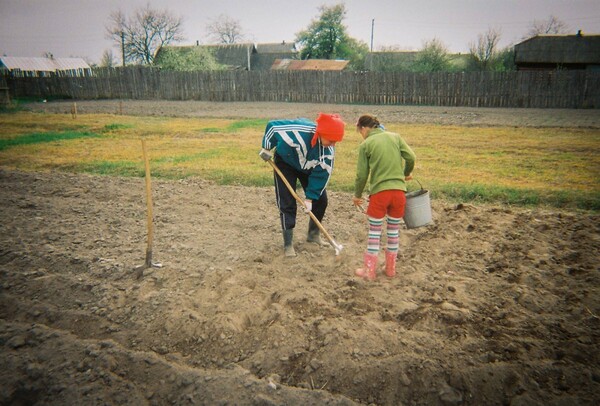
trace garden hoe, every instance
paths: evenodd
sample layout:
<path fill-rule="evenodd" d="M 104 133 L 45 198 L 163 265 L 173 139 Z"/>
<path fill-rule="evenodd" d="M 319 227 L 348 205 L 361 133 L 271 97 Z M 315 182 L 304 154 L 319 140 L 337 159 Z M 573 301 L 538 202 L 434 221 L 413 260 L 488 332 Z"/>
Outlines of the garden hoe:
<path fill-rule="evenodd" d="M 337 243 L 333 238 L 325 229 L 320 222 L 312 212 L 312 211 L 307 212 L 311 218 L 318 227 L 323 234 L 334 248 L 336 256 L 340 254 L 343 248 L 343 245 Z M 290 184 L 284 176 L 280 170 L 270 158 L 267 162 L 271 165 L 279 177 L 285 184 L 288 189 L 294 198 L 305 208 L 305 202 L 299 197 Z"/>

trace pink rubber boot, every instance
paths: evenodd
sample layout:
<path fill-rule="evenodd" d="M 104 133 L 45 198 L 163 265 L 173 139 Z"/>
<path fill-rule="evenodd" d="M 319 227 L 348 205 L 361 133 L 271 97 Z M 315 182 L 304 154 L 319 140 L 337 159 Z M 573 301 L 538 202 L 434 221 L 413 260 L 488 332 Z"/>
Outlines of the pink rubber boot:
<path fill-rule="evenodd" d="M 397 252 L 391 252 L 386 250 L 385 256 L 386 260 L 385 274 L 389 277 L 394 277 L 396 274 L 396 270 Z"/>
<path fill-rule="evenodd" d="M 364 278 L 371 281 L 376 279 L 376 271 L 378 259 L 377 255 L 372 254 L 365 252 L 364 255 L 364 268 L 360 268 L 355 271 L 355 274 L 360 277 Z"/>

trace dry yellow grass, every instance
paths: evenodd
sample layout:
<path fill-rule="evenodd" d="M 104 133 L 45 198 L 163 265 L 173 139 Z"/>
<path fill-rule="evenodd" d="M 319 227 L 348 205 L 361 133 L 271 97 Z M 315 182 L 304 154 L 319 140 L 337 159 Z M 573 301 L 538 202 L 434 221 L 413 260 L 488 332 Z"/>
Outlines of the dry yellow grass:
<path fill-rule="evenodd" d="M 420 125 L 390 125 L 387 129 L 401 134 L 417 154 L 418 160 L 414 173 L 417 178 L 435 183 L 484 184 L 516 188 L 523 188 L 543 190 L 565 190 L 600 191 L 599 177 L 600 171 L 600 131 L 587 129 L 488 127 L 463 127 Z M 337 164 L 336 181 L 347 183 L 353 175 L 353 166 L 356 161 L 356 152 L 360 140 L 358 134 L 349 134 L 343 143 L 339 144 Z"/>
<path fill-rule="evenodd" d="M 85 132 L 99 134 L 93 138 L 78 138 L 11 146 L 0 150 L 0 167 L 24 170 L 65 170 L 126 175 L 143 175 L 141 136 L 147 139 L 152 171 L 156 176 L 175 177 L 198 176 L 224 183 L 238 183 L 250 185 L 270 185 L 272 178 L 271 170 L 257 157 L 266 121 L 238 121 L 225 119 L 141 117 L 106 115 L 79 115 L 74 119 L 69 115 L 44 114 L 20 112 L 0 115 L 0 141 L 22 137 L 35 133 Z M 497 189 L 537 191 L 542 194 L 580 192 L 597 197 L 600 192 L 600 131 L 595 129 L 487 127 L 465 127 L 430 125 L 404 125 L 389 123 L 388 129 L 401 134 L 417 153 L 418 161 L 414 174 L 424 185 L 441 190 L 457 186 Z M 356 132 L 348 131 L 344 141 L 338 144 L 334 174 L 330 185 L 333 190 L 352 190 L 358 145 L 362 140 Z"/>

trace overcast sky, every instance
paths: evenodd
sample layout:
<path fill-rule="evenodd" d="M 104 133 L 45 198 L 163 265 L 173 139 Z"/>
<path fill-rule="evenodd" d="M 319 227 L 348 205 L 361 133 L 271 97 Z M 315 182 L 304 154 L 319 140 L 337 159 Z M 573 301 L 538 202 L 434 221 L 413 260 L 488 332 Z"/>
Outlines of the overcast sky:
<path fill-rule="evenodd" d="M 425 41 L 439 38 L 451 52 L 468 52 L 469 44 L 477 40 L 477 36 L 491 28 L 501 30 L 501 47 L 519 42 L 535 20 L 547 20 L 551 14 L 567 24 L 573 34 L 580 29 L 585 33 L 600 34 L 600 0 L 332 0 L 0 0 L 0 54 L 10 56 L 38 57 L 49 51 L 56 57 L 83 57 L 89 62 L 100 62 L 104 50 L 111 49 L 117 58 L 120 50 L 106 38 L 106 26 L 111 12 L 121 9 L 126 15 L 132 15 L 135 10 L 148 4 L 155 9 L 167 9 L 175 15 L 183 17 L 184 40 L 181 44 L 207 43 L 206 25 L 221 15 L 225 15 L 239 22 L 249 41 L 261 43 L 293 41 L 297 33 L 307 28 L 311 21 L 320 17 L 319 6 L 345 3 L 347 12 L 344 22 L 350 35 L 370 46 L 372 32 L 374 50 L 392 46 L 405 50 L 419 50 Z"/>

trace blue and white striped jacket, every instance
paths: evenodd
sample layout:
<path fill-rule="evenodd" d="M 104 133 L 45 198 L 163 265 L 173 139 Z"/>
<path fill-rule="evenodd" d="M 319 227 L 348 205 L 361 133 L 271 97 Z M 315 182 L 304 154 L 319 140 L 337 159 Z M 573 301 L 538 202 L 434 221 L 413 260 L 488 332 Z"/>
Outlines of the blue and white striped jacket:
<path fill-rule="evenodd" d="M 291 120 L 274 120 L 269 122 L 266 127 L 262 143 L 262 148 L 270 150 L 276 147 L 276 154 L 286 163 L 302 173 L 309 175 L 308 187 L 305 191 L 306 198 L 312 200 L 318 200 L 325 189 L 333 172 L 334 154 L 334 146 L 323 147 L 319 139 L 314 147 L 310 147 L 316 128 L 316 124 L 305 118 Z"/>

